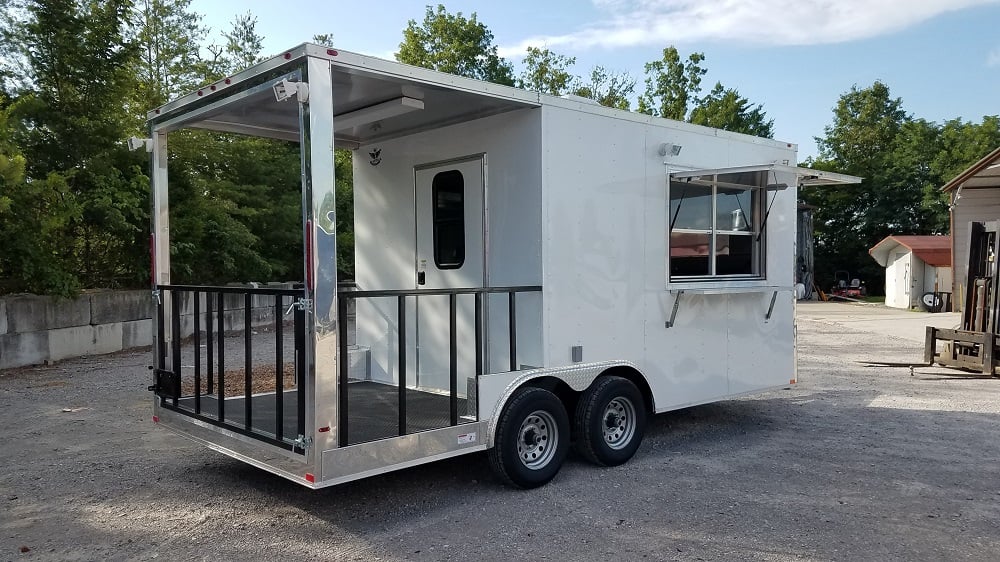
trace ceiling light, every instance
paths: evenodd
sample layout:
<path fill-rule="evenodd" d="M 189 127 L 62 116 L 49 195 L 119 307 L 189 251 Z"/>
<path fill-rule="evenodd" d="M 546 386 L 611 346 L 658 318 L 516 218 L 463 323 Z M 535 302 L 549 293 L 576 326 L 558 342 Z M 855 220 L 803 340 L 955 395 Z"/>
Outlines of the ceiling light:
<path fill-rule="evenodd" d="M 424 101 L 404 96 L 395 99 L 334 116 L 334 125 L 336 129 L 349 129 L 401 115 L 414 111 L 424 109 Z"/>

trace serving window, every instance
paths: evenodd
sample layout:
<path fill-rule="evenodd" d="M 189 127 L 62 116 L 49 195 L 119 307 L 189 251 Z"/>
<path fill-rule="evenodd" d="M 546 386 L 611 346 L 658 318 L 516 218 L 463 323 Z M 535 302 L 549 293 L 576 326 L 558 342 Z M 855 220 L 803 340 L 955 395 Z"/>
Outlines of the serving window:
<path fill-rule="evenodd" d="M 765 211 L 763 195 L 767 173 L 762 171 L 671 178 L 669 194 L 669 274 L 671 280 L 726 278 L 764 278 Z"/>

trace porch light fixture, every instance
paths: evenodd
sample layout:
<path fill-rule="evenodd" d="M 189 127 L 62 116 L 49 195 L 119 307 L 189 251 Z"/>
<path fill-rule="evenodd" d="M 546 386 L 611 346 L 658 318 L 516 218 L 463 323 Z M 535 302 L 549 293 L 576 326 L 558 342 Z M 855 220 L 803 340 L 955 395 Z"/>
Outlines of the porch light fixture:
<path fill-rule="evenodd" d="M 660 156 L 678 156 L 682 150 L 682 146 L 670 143 L 661 144 L 658 152 Z"/>
<path fill-rule="evenodd" d="M 340 129 L 348 129 L 394 117 L 418 110 L 424 110 L 424 102 L 418 99 L 404 96 L 391 100 L 334 116 L 334 127 Z"/>
<path fill-rule="evenodd" d="M 300 103 L 307 103 L 309 91 L 307 82 L 294 82 L 287 79 L 283 79 L 272 86 L 276 101 L 281 102 L 289 99 L 293 97 L 297 97 Z"/>

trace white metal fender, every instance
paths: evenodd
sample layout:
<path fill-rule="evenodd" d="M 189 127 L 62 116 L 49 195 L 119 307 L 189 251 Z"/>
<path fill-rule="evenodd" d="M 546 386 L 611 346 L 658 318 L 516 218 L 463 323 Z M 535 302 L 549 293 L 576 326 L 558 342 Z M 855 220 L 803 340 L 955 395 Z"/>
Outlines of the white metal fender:
<path fill-rule="evenodd" d="M 554 377 L 566 383 L 572 390 L 580 392 L 586 390 L 597 377 L 610 368 L 619 367 L 629 367 L 639 372 L 641 376 L 646 377 L 634 362 L 623 360 L 606 361 L 551 368 L 543 368 L 488 375 L 480 377 L 479 389 L 480 411 L 480 419 L 483 420 L 483 413 L 489 413 L 485 444 L 489 447 L 493 447 L 499 415 L 515 391 L 530 380 L 546 377 Z M 574 413 L 568 412 L 571 419 Z"/>

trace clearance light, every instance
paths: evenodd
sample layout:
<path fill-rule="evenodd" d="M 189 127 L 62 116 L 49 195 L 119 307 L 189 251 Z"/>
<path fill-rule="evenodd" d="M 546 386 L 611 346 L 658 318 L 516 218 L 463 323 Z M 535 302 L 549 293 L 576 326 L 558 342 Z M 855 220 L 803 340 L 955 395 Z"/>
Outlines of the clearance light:
<path fill-rule="evenodd" d="M 311 483 L 315 483 L 315 476 L 311 473 L 306 473 L 305 475 L 305 479 L 306 481 Z"/>
<path fill-rule="evenodd" d="M 152 421 L 155 423 L 159 423 L 159 419 L 158 416 L 154 416 L 156 415 L 152 416 Z"/>

